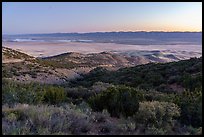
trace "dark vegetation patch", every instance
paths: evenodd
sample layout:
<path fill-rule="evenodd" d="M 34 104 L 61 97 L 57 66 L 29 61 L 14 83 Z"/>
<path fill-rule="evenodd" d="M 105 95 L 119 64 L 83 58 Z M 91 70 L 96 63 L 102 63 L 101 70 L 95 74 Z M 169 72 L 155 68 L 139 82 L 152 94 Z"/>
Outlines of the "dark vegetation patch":
<path fill-rule="evenodd" d="M 144 65 L 134 66 L 136 67 L 124 68 L 120 69 L 117 71 L 109 71 L 105 68 L 99 67 L 93 70 L 88 74 L 85 74 L 82 78 L 72 81 L 70 85 L 73 86 L 82 85 L 86 87 L 92 86 L 94 82 L 100 81 L 102 82 L 116 84 L 116 85 L 120 84 L 124 84 L 124 85 L 137 88 L 138 87 L 146 90 L 155 89 L 161 92 L 171 93 L 176 91 L 171 88 L 170 85 L 175 84 L 179 85 L 186 89 L 188 89 L 192 91 L 196 89 L 196 87 L 201 87 L 202 85 L 202 57 L 200 58 L 192 58 L 189 60 L 184 60 L 176 62 L 166 63 L 159 63 L 157 64 L 151 63 Z"/>

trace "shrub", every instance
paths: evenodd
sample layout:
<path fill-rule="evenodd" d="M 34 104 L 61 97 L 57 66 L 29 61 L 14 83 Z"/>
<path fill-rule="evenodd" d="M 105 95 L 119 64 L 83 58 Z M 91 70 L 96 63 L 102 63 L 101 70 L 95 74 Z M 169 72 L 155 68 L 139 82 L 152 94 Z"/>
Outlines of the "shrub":
<path fill-rule="evenodd" d="M 13 77 L 13 73 L 12 73 L 8 70 L 2 67 L 2 78 L 12 78 Z"/>
<path fill-rule="evenodd" d="M 191 92 L 189 91 L 185 91 L 180 95 L 177 96 L 174 100 L 174 101 L 181 109 L 181 114 L 180 119 L 181 123 L 186 125 L 190 125 L 194 127 L 201 127 L 202 125 L 202 88 L 198 88 L 194 90 L 196 91 Z"/>
<path fill-rule="evenodd" d="M 64 89 L 60 87 L 49 86 L 45 89 L 44 90 L 44 101 L 49 103 L 54 104 L 62 102 L 65 100 L 65 94 Z"/>
<path fill-rule="evenodd" d="M 105 91 L 95 96 L 90 98 L 88 101 L 90 105 L 93 109 L 94 110 L 98 111 L 102 111 L 103 109 L 107 109 L 111 116 L 120 117 L 118 116 L 122 115 L 126 117 L 131 116 L 135 113 L 137 112 L 139 105 L 139 100 L 141 100 L 143 99 L 143 95 L 137 90 L 136 89 L 124 86 L 119 86 L 115 87 L 111 87 L 109 88 Z"/>
<path fill-rule="evenodd" d="M 86 98 L 90 97 L 91 93 L 92 94 L 88 89 L 81 86 L 74 88 L 66 88 L 65 91 L 66 92 L 68 97 L 75 99 L 81 98 L 88 99 Z"/>
<path fill-rule="evenodd" d="M 55 103 L 59 103 L 65 100 L 66 96 L 65 95 L 64 89 L 62 88 L 49 85 L 43 85 L 36 83 L 31 83 L 27 84 L 17 83 L 9 80 L 3 79 L 2 82 L 2 103 L 4 104 L 8 103 L 9 104 L 21 103 L 32 104 L 38 104 L 44 102 L 51 103 L 51 104 Z"/>
<path fill-rule="evenodd" d="M 72 121 L 69 131 L 70 129 L 71 133 L 76 134 L 87 134 L 87 131 L 88 133 L 91 129 L 91 125 L 86 119 L 82 118 L 80 119 L 74 119 L 73 122 Z"/>
<path fill-rule="evenodd" d="M 180 109 L 176 104 L 167 102 L 151 101 L 152 102 L 147 101 L 149 102 L 145 101 L 147 102 L 140 102 L 139 104 L 139 108 L 138 112 L 134 115 L 134 117 L 136 121 L 136 123 L 141 123 L 145 125 L 145 127 L 153 127 L 159 128 L 167 126 L 172 124 L 174 118 L 180 116 Z"/>
<path fill-rule="evenodd" d="M 3 125 L 2 130 L 2 134 L 9 134 L 22 135 L 27 134 L 25 135 L 34 134 L 54 134 L 61 132 L 65 132 L 62 134 L 68 134 L 66 133 L 70 131 L 64 130 L 64 128 L 68 128 L 67 125 L 69 126 L 70 122 L 70 120 L 65 119 L 67 118 L 65 114 L 66 110 L 64 109 L 52 106 L 44 105 L 35 106 L 31 105 L 26 106 L 26 107 L 22 104 L 18 104 L 13 108 L 9 108 L 7 107 L 2 110 L 2 114 L 3 112 L 4 116 L 2 119 L 3 123 L 1 124 Z"/>

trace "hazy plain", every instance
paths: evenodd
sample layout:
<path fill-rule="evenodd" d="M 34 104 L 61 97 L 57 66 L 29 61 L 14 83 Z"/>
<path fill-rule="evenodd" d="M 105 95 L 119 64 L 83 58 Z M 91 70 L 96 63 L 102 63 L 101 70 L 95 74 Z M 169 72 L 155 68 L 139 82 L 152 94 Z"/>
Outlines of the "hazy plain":
<path fill-rule="evenodd" d="M 126 44 L 106 43 L 93 43 L 73 42 L 2 42 L 3 47 L 8 47 L 22 52 L 35 57 L 43 57 L 52 56 L 68 52 L 76 52 L 85 54 L 94 53 L 98 53 L 106 51 L 107 52 L 112 52 L 122 54 L 128 56 L 147 56 L 153 54 L 155 54 L 155 52 L 159 52 L 159 54 L 167 54 L 172 55 L 180 59 L 187 59 L 191 57 L 198 57 L 202 56 L 202 45 L 184 45 L 179 44 L 171 45 L 130 45 Z"/>

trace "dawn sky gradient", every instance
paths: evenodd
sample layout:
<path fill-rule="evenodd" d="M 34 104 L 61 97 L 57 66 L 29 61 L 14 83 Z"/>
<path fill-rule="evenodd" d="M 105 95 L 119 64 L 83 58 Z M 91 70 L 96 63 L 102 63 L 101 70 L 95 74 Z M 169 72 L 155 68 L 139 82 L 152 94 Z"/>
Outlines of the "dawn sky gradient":
<path fill-rule="evenodd" d="M 58 2 L 16 2 L 4 2 L 2 5 L 2 34 L 20 34 L 43 33 L 55 33 L 60 32 L 64 33 L 77 32 L 98 32 L 113 31 L 202 31 L 202 2 L 133 2 Z"/>

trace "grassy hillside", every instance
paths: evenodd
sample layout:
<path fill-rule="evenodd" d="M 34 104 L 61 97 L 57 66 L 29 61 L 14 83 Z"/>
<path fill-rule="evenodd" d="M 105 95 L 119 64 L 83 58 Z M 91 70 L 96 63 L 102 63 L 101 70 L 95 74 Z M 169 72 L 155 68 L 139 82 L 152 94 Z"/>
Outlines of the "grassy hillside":
<path fill-rule="evenodd" d="M 129 57 L 121 55 L 108 52 L 95 53 L 89 54 L 85 54 L 70 52 L 71 53 L 66 53 L 55 56 L 48 57 L 37 60 L 42 64 L 43 64 L 54 67 L 62 68 L 66 68 L 71 69 L 69 68 L 84 67 L 127 67 L 136 65 L 140 64 L 144 64 L 150 62 L 148 59 L 145 59 L 141 57 Z"/>
<path fill-rule="evenodd" d="M 21 59 L 28 60 L 32 60 L 35 58 L 24 53 L 14 50 L 11 49 L 6 47 L 2 47 L 2 57 L 3 61 L 5 59 Z"/>

